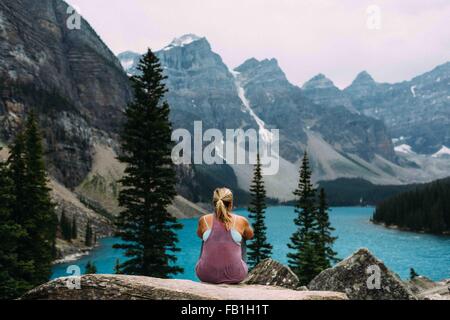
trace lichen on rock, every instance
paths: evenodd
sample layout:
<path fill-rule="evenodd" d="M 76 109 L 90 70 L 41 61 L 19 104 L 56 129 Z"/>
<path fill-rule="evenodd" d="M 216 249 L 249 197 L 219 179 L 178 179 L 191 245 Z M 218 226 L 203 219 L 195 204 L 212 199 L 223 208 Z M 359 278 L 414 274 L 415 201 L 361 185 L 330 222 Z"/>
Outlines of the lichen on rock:
<path fill-rule="evenodd" d="M 251 285 L 212 285 L 185 280 L 167 279 L 160 279 L 141 276 L 109 275 L 85 275 L 80 277 L 80 289 L 70 289 L 67 284 L 70 278 L 60 278 L 47 283 L 32 290 L 23 296 L 21 300 L 347 300 L 346 294 L 334 292 L 299 291 L 271 286 Z"/>
<path fill-rule="evenodd" d="M 386 267 L 382 261 L 378 259 L 367 249 L 358 249 L 358 251 L 332 268 L 325 270 L 313 279 L 307 287 L 311 290 L 326 290 L 346 293 L 350 300 L 417 300 L 415 296 L 405 283 L 395 274 Z"/>

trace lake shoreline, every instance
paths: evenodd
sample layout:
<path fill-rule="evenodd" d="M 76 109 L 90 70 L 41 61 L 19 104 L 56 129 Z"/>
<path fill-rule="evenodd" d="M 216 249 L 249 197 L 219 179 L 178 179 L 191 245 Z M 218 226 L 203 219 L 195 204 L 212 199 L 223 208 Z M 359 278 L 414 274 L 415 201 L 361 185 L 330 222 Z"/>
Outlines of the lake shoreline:
<path fill-rule="evenodd" d="M 387 229 L 394 230 L 396 230 L 404 232 L 408 232 L 417 234 L 421 234 L 432 235 L 437 236 L 450 237 L 450 231 L 446 231 L 442 233 L 434 233 L 423 230 L 413 230 L 407 227 L 401 227 L 397 225 L 391 224 L 393 225 L 388 225 L 384 222 L 380 222 L 374 221 L 371 217 L 370 222 L 376 225 L 381 226 Z"/>

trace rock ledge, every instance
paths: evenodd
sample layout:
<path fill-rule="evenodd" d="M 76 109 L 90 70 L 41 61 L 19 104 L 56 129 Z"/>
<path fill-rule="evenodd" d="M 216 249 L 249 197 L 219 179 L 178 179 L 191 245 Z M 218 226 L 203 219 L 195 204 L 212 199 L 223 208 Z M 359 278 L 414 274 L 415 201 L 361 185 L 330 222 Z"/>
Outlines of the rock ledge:
<path fill-rule="evenodd" d="M 347 300 L 347 296 L 343 293 L 323 291 L 296 291 L 278 287 L 255 285 L 241 285 L 237 286 L 223 285 L 212 285 L 183 280 L 161 279 L 138 276 L 112 275 L 86 275 L 81 277 L 81 290 L 69 289 L 67 285 L 69 278 L 60 278 L 42 285 L 32 290 L 23 296 L 21 300 Z"/>

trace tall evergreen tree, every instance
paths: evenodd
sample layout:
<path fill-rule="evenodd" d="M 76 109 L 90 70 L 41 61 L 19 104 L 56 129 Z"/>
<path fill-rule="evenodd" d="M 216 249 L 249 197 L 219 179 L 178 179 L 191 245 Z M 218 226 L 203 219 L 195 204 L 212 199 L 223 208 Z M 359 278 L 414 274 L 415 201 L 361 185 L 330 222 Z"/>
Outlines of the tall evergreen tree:
<path fill-rule="evenodd" d="M 78 235 L 78 230 L 77 223 L 75 215 L 74 214 L 72 218 L 71 233 L 71 239 L 77 239 Z"/>
<path fill-rule="evenodd" d="M 91 247 L 93 244 L 93 238 L 92 229 L 90 221 L 88 221 L 87 225 L 86 223 L 85 240 L 85 244 L 87 247 Z"/>
<path fill-rule="evenodd" d="M 31 112 L 28 117 L 25 130 L 25 140 L 26 150 L 25 154 L 27 167 L 27 172 L 28 188 L 27 207 L 29 214 L 27 218 L 30 226 L 27 231 L 30 236 L 30 242 L 29 244 L 32 248 L 36 271 L 35 278 L 36 283 L 40 284 L 49 280 L 51 273 L 52 262 L 54 258 L 54 253 L 53 246 L 56 238 L 57 218 L 50 194 L 51 189 L 48 186 L 48 182 L 44 159 L 44 154 L 41 135 L 35 114 Z"/>
<path fill-rule="evenodd" d="M 261 163 L 259 153 L 257 156 L 257 162 L 254 169 L 254 177 L 250 188 L 251 196 L 251 202 L 248 210 L 250 213 L 249 218 L 252 219 L 252 224 L 254 232 L 254 239 L 248 246 L 249 250 L 248 257 L 248 263 L 250 267 L 254 267 L 262 261 L 271 257 L 272 253 L 272 245 L 268 243 L 266 234 L 267 228 L 265 222 L 265 210 L 267 207 L 265 202 L 266 198 L 266 193 L 262 173 Z"/>
<path fill-rule="evenodd" d="M 26 276 L 27 281 L 35 286 L 47 282 L 51 274 L 51 268 L 53 259 L 57 225 L 57 219 L 50 196 L 50 190 L 47 185 L 48 182 L 43 157 L 43 150 L 42 141 L 35 115 L 30 113 L 26 122 L 24 133 L 19 133 L 11 147 L 11 154 L 8 160 L 15 191 L 15 204 L 13 210 L 13 216 L 16 222 L 23 227 L 26 234 L 20 242 L 17 250 L 19 259 L 23 261 L 32 261 L 33 268 Z"/>
<path fill-rule="evenodd" d="M 308 156 L 305 152 L 302 162 L 298 187 L 294 193 L 296 197 L 295 211 L 297 215 L 294 221 L 297 229 L 291 237 L 291 242 L 287 245 L 293 251 L 287 254 L 288 264 L 293 271 L 299 278 L 301 285 L 306 285 L 321 271 L 319 257 L 316 252 L 317 234 L 317 223 L 316 219 L 317 213 L 317 208 L 315 204 L 316 196 L 316 191 L 313 186 L 311 180 L 312 173 L 310 169 Z"/>
<path fill-rule="evenodd" d="M 332 263 L 334 263 L 338 261 L 337 257 L 336 259 L 337 254 L 332 247 L 337 238 L 332 236 L 332 232 L 335 230 L 330 224 L 328 211 L 329 209 L 326 198 L 325 190 L 321 187 L 319 195 L 319 203 L 317 213 L 317 239 L 317 247 L 316 252 L 319 257 L 319 266 L 321 270 L 324 270 L 331 267 Z"/>
<path fill-rule="evenodd" d="M 19 296 L 32 287 L 23 277 L 29 270 L 31 263 L 26 264 L 18 259 L 17 250 L 18 246 L 25 233 L 22 227 L 13 219 L 12 214 L 13 206 L 15 201 L 13 184 L 10 178 L 10 173 L 6 165 L 0 161 L 0 300 L 7 299 L 13 299 Z"/>
<path fill-rule="evenodd" d="M 23 268 L 17 271 L 19 279 L 23 281 L 25 287 L 23 292 L 17 293 L 25 293 L 25 288 L 30 289 L 36 284 L 35 277 L 36 272 L 35 263 L 32 251 L 23 244 L 30 242 L 30 237 L 28 233 L 29 226 L 27 218 L 29 214 L 26 201 L 28 192 L 27 175 L 27 168 L 25 156 L 25 136 L 23 132 L 19 132 L 10 146 L 10 154 L 7 161 L 8 172 L 12 182 L 13 188 L 12 192 L 14 199 L 11 210 L 11 217 L 14 223 L 21 227 L 20 237 L 13 248 L 19 264 Z"/>
<path fill-rule="evenodd" d="M 96 274 L 97 272 L 97 268 L 95 264 L 93 262 L 89 261 L 88 261 L 85 267 L 85 274 Z"/>
<path fill-rule="evenodd" d="M 72 226 L 66 215 L 65 210 L 63 209 L 61 214 L 60 221 L 60 227 L 62 238 L 65 240 L 70 241 L 72 237 Z"/>
<path fill-rule="evenodd" d="M 417 277 L 420 275 L 415 271 L 415 269 L 414 268 L 410 268 L 410 280 L 412 280 Z"/>
<path fill-rule="evenodd" d="M 115 274 L 121 274 L 120 260 L 118 259 L 116 259 L 114 270 Z"/>
<path fill-rule="evenodd" d="M 172 201 L 176 194 L 175 190 L 176 176 L 171 157 L 172 142 L 171 137 L 172 128 L 169 119 L 170 107 L 163 97 L 167 91 L 164 82 L 163 70 L 159 61 L 152 51 L 148 50 L 147 54 L 141 59 L 138 68 L 141 74 L 131 78 L 134 90 L 134 101 L 125 109 L 126 121 L 121 136 L 121 143 L 123 154 L 118 159 L 126 165 L 125 173 L 121 183 L 123 187 L 119 195 L 119 204 L 124 209 L 120 214 L 117 220 L 118 235 L 125 243 L 115 245 L 114 248 L 125 249 L 125 255 L 130 259 L 121 264 L 120 268 L 123 273 L 128 274 L 153 276 L 163 278 L 182 272 L 182 268 L 175 265 L 177 260 L 174 253 L 179 251 L 176 245 L 178 241 L 175 230 L 183 227 L 167 211 L 167 207 Z"/>

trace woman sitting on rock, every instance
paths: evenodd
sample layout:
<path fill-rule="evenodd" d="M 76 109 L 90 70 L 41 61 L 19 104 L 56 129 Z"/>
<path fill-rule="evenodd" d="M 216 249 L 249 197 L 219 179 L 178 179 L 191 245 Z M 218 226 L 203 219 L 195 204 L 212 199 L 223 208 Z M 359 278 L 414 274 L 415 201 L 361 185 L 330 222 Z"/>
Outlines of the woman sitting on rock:
<path fill-rule="evenodd" d="M 241 282 L 246 278 L 248 271 L 248 266 L 244 261 L 241 246 L 244 240 L 248 240 L 252 239 L 254 235 L 247 219 L 241 216 L 236 215 L 231 212 L 233 205 L 233 193 L 228 189 L 225 188 L 215 189 L 213 201 L 215 213 L 201 217 L 199 223 L 197 234 L 203 241 L 203 246 L 201 256 L 196 268 L 196 272 L 199 279 L 203 282 L 215 284 L 237 284 Z"/>

